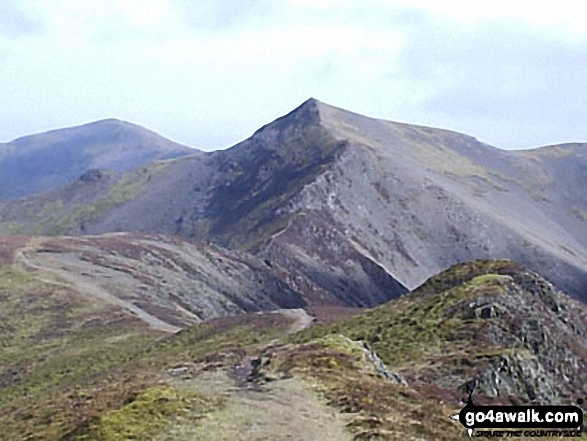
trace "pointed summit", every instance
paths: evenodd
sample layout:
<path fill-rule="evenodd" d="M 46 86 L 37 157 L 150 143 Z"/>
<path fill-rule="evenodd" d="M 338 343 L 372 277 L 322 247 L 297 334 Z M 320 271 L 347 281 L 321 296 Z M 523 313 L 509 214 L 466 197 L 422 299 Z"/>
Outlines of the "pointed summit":
<path fill-rule="evenodd" d="M 301 106 L 315 106 L 321 103 L 316 99 L 317 98 L 311 97 L 309 98 L 303 102 Z"/>
<path fill-rule="evenodd" d="M 320 120 L 320 109 L 319 102 L 314 98 L 310 98 L 285 115 L 277 119 L 260 129 L 259 131 L 261 131 L 267 127 L 282 129 L 292 124 L 296 125 L 317 124 Z"/>
<path fill-rule="evenodd" d="M 289 126 L 308 126 L 321 124 L 327 120 L 331 120 L 341 116 L 341 114 L 348 115 L 354 115 L 366 119 L 368 118 L 340 108 L 322 102 L 315 98 L 310 97 L 288 113 L 267 124 L 259 129 L 256 134 L 264 132 L 267 129 L 273 129 L 282 130 Z"/>
<path fill-rule="evenodd" d="M 299 112 L 309 112 L 317 114 L 321 120 L 324 116 L 334 112 L 338 112 L 353 113 L 348 111 L 329 104 L 323 102 L 313 97 L 311 97 L 305 101 L 290 113 Z"/>

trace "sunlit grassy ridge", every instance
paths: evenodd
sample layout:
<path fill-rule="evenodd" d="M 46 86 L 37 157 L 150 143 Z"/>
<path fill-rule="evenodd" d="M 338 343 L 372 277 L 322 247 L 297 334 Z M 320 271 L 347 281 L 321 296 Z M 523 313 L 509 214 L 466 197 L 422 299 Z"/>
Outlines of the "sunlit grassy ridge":
<path fill-rule="evenodd" d="M 296 336 L 297 341 L 304 342 L 330 334 L 342 334 L 354 340 L 362 340 L 370 343 L 382 359 L 390 365 L 395 366 L 427 356 L 444 354 L 459 347 L 457 337 L 460 327 L 471 325 L 473 320 L 466 320 L 454 313 L 459 305 L 466 303 L 469 298 L 500 291 L 500 274 L 517 267 L 510 261 L 477 261 L 454 267 L 438 276 L 432 278 L 419 288 L 399 299 L 354 317 L 325 326 L 311 328 Z"/>
<path fill-rule="evenodd" d="M 42 220 L 34 229 L 35 233 L 43 232 L 44 234 L 53 235 L 76 232 L 80 229 L 83 234 L 84 225 L 95 222 L 115 207 L 121 205 L 139 195 L 145 191 L 150 180 L 163 172 L 168 168 L 170 161 L 161 161 L 152 164 L 140 170 L 125 174 L 112 185 L 104 195 L 89 203 L 85 203 L 63 210 L 63 206 L 57 202 L 49 202 L 50 207 L 44 206 L 43 211 L 50 211 L 42 216 Z"/>
<path fill-rule="evenodd" d="M 138 170 L 131 171 L 120 176 L 110 171 L 99 172 L 102 183 L 82 183 L 78 181 L 70 184 L 71 188 L 76 188 L 79 194 L 77 199 L 69 200 L 71 189 L 64 187 L 34 198 L 20 200 L 18 204 L 14 203 L 1 205 L 0 210 L 5 209 L 0 227 L 0 231 L 9 234 L 44 234 L 51 235 L 83 233 L 86 224 L 90 224 L 96 222 L 113 209 L 138 196 L 146 190 L 150 181 L 163 173 L 173 161 L 171 160 L 155 162 Z M 99 190 L 91 190 L 95 186 L 100 186 Z"/>

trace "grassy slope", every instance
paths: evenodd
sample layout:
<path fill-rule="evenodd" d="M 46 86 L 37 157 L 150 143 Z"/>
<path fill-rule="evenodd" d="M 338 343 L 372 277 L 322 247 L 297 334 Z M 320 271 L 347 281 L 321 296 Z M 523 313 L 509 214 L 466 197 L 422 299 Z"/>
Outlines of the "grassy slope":
<path fill-rule="evenodd" d="M 353 426 L 359 437 L 380 434 L 386 439 L 405 439 L 410 436 L 426 439 L 456 439 L 454 427 L 448 419 L 449 414 L 460 411 L 458 401 L 466 396 L 464 390 L 442 385 L 445 377 L 457 377 L 463 383 L 504 355 L 531 360 L 534 354 L 520 344 L 492 344 L 483 338 L 491 325 L 499 325 L 501 318 L 488 318 L 461 314 L 473 300 L 501 297 L 506 305 L 504 285 L 509 275 L 523 270 L 518 264 L 505 261 L 477 261 L 459 265 L 431 279 L 418 289 L 401 298 L 362 314 L 326 325 L 309 328 L 294 336 L 291 341 L 296 344 L 283 352 L 280 370 L 301 369 L 308 376 L 315 379 L 325 393 L 335 404 L 361 414 Z M 350 368 L 356 358 L 341 337 L 368 342 L 388 367 L 408 379 L 410 389 L 385 383 L 379 378 L 371 378 L 359 375 L 356 367 Z M 513 402 L 521 405 L 517 397 L 494 397 L 486 390 L 477 390 L 477 400 L 481 402 Z M 513 333 L 513 328 L 507 323 L 504 328 Z M 584 351 L 579 363 L 585 363 Z M 585 392 L 574 389 L 579 395 Z M 418 418 L 427 415 L 425 421 Z M 574 403 L 574 398 L 567 401 Z"/>
<path fill-rule="evenodd" d="M 131 171 L 119 176 L 107 171 L 102 178 L 103 184 L 96 182 L 86 183 L 79 180 L 67 186 L 34 197 L 7 202 L 0 206 L 1 217 L 0 226 L 0 232 L 7 234 L 42 234 L 49 235 L 72 234 L 83 234 L 86 226 L 98 221 L 111 210 L 138 196 L 147 190 L 149 181 L 164 172 L 169 165 L 171 161 L 156 161 L 138 170 Z"/>
<path fill-rule="evenodd" d="M 232 354 L 236 363 L 248 354 L 256 352 L 270 341 L 284 336 L 290 323 L 272 314 L 260 316 L 253 314 L 213 320 L 172 336 L 155 341 L 116 369 L 114 375 L 107 373 L 112 379 L 134 385 L 136 393 L 127 395 L 124 405 L 112 406 L 77 423 L 77 427 L 67 433 L 66 439 L 118 440 L 133 439 L 148 440 L 163 436 L 171 426 L 194 426 L 205 413 L 222 409 L 223 403 L 222 397 L 198 393 L 190 390 L 179 389 L 169 384 L 169 377 L 164 374 L 166 370 L 188 363 L 204 363 L 220 359 L 227 353 Z"/>
<path fill-rule="evenodd" d="M 354 340 L 363 340 L 369 342 L 384 361 L 392 366 L 399 366 L 406 362 L 428 355 L 442 354 L 456 346 L 453 338 L 461 326 L 475 325 L 472 321 L 464 323 L 461 317 L 450 317 L 449 312 L 451 308 L 476 296 L 499 292 L 500 273 L 511 264 L 507 261 L 493 261 L 489 263 L 475 262 L 453 267 L 450 273 L 444 273 L 442 277 L 433 277 L 419 289 L 410 293 L 395 301 L 369 311 L 359 316 L 337 322 L 325 327 L 312 328 L 298 336 L 301 342 L 332 333 L 342 334 Z"/>
<path fill-rule="evenodd" d="M 122 310 L 82 296 L 51 274 L 23 269 L 13 260 L 12 253 L 24 240 L 9 249 L 8 240 L 3 239 L 0 249 L 5 258 L 0 261 L 0 425 L 3 429 L 0 439 L 12 440 L 27 439 L 126 439 L 111 434 L 125 434 L 131 439 L 149 439 L 177 418 L 196 421 L 200 412 L 220 406 L 220 399 L 175 390 L 159 382 L 163 368 L 187 360 L 191 361 L 218 350 L 235 350 L 241 347 L 254 348 L 258 344 L 283 335 L 289 323 L 273 318 L 240 317 L 226 322 L 220 319 L 170 337 L 152 330 Z"/>
<path fill-rule="evenodd" d="M 62 287 L 43 281 L 45 274 L 28 274 L 4 264 L 0 292 L 7 311 L 3 318 L 0 387 L 0 421 L 5 439 L 163 439 L 171 426 L 196 426 L 203 415 L 223 409 L 223 398 L 174 387 L 165 371 L 188 364 L 231 370 L 249 355 L 261 360 L 260 377 L 271 381 L 292 376 L 306 379 L 335 407 L 351 416 L 349 427 L 357 439 L 424 439 L 449 440 L 463 438 L 464 430 L 447 417 L 461 408 L 458 402 L 463 393 L 416 381 L 407 387 L 379 377 L 359 344 L 348 339 L 368 341 L 390 368 L 408 377 L 420 367 L 436 359 L 438 371 L 460 369 L 462 378 L 469 378 L 477 362 L 482 363 L 486 356 L 510 349 L 472 341 L 471 336 L 486 320 L 458 317 L 459 306 L 481 296 L 489 296 L 496 293 L 505 274 L 520 270 L 518 266 L 506 260 L 459 265 L 402 298 L 368 312 L 330 324 L 313 327 L 292 336 L 285 336 L 290 324 L 277 314 L 254 314 L 216 319 L 169 337 L 147 331 L 133 320 L 84 301 Z M 473 361 L 470 365 L 453 364 L 457 359 Z M 84 321 L 91 329 L 78 325 Z"/>
<path fill-rule="evenodd" d="M 2 299 L 0 345 L 0 425 L 4 428 L 0 438 L 14 440 L 32 436 L 49 439 L 57 437 L 81 419 L 112 406 L 118 406 L 133 389 L 132 385 L 105 384 L 108 374 L 131 358 L 159 335 L 146 329 L 144 325 L 118 309 L 94 303 L 74 292 L 48 274 L 38 273 L 32 274 L 16 268 L 3 267 L 0 271 L 0 295 Z"/>

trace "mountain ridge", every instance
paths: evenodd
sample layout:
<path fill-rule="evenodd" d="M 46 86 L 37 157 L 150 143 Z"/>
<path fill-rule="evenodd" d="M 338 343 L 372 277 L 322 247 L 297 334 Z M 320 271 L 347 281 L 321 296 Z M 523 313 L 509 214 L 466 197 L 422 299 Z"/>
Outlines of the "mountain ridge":
<path fill-rule="evenodd" d="M 61 200 L 58 191 L 44 200 L 32 198 L 15 204 L 8 201 L 1 210 L 0 230 L 60 234 L 101 233 L 121 231 L 146 231 L 184 236 L 245 250 L 283 265 L 295 267 L 331 292 L 338 292 L 355 306 L 361 297 L 387 300 L 402 289 L 382 282 L 388 276 L 408 288 L 415 288 L 430 276 L 458 262 L 480 258 L 510 258 L 540 272 L 574 296 L 587 300 L 587 196 L 581 190 L 587 182 L 583 155 L 512 152 L 483 144 L 472 137 L 445 130 L 369 118 L 309 99 L 294 110 L 257 130 L 250 138 L 228 149 L 159 163 L 152 172 L 133 171 L 114 179 L 106 200 L 90 195 L 73 206 Z M 50 221 L 42 223 L 23 212 L 23 205 L 49 210 Z M 94 207 L 90 212 L 82 204 Z"/>

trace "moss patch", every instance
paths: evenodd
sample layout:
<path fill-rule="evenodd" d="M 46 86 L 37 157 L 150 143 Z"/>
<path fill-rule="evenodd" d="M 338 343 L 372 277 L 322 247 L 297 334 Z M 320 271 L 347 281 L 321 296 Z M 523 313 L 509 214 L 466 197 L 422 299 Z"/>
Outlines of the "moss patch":
<path fill-rule="evenodd" d="M 152 440 L 170 426 L 180 424 L 195 425 L 200 418 L 207 413 L 220 407 L 222 400 L 193 393 L 187 393 L 168 386 L 161 386 L 148 389 L 139 394 L 134 401 L 119 409 L 108 412 L 102 415 L 94 422 L 90 423 L 88 428 L 76 438 L 82 440 L 110 441 L 143 440 Z"/>

